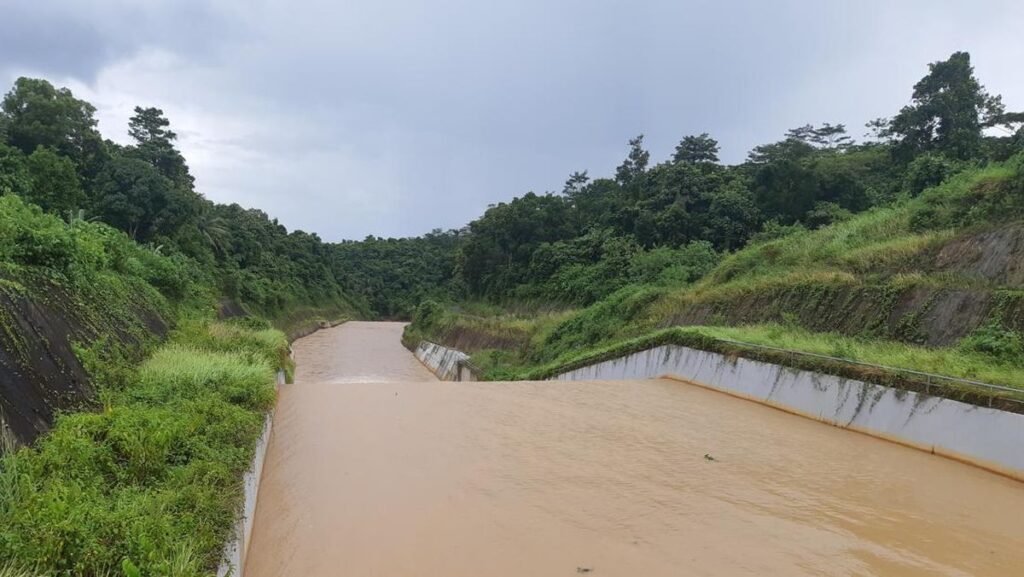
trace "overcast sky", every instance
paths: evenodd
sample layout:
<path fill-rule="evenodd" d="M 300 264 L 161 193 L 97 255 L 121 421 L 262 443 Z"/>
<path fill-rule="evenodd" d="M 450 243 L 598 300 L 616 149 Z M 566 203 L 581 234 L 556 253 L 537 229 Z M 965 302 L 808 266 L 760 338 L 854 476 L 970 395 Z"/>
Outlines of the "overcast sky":
<path fill-rule="evenodd" d="M 778 139 L 787 128 L 807 123 L 843 122 L 859 137 L 865 120 L 891 115 L 909 100 L 912 84 L 927 72 L 927 64 L 960 49 L 970 51 L 979 77 L 992 93 L 1002 93 L 1009 108 L 1024 109 L 1024 3 L 1020 1 L 691 1 L 545 0 L 487 1 L 185 0 L 0 0 L 0 78 L 7 89 L 19 75 L 44 77 L 95 104 L 103 135 L 125 143 L 127 119 L 135 105 L 162 107 L 170 119 L 201 192 L 212 200 L 262 208 L 288 226 L 318 233 L 326 240 L 417 235 L 435 228 L 458 228 L 483 212 L 487 205 L 532 191 L 559 190 L 570 171 L 588 169 L 592 176 L 610 175 L 626 152 L 626 140 L 643 132 L 654 162 L 666 159 L 682 135 L 708 131 L 721 142 L 724 162 L 740 162 L 752 146 Z"/>

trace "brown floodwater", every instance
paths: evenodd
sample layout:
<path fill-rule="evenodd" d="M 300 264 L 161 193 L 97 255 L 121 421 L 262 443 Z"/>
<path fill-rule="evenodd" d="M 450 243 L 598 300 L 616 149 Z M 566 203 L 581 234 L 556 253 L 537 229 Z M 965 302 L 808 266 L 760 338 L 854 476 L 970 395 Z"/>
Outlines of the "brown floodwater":
<path fill-rule="evenodd" d="M 1024 576 L 1024 485 L 963 464 L 676 381 L 460 383 L 439 382 L 400 345 L 401 323 L 347 323 L 296 342 L 297 383 L 282 387 L 260 491 L 246 577 L 355 577 L 610 576 L 939 575 Z"/>

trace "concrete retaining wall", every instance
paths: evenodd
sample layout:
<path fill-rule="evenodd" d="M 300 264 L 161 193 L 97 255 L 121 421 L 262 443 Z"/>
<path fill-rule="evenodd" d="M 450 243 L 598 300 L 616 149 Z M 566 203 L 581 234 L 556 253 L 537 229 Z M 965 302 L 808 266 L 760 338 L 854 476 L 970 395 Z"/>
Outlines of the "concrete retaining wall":
<path fill-rule="evenodd" d="M 441 380 L 452 381 L 470 381 L 475 379 L 471 371 L 463 364 L 470 358 L 465 353 L 430 342 L 423 341 L 418 345 L 414 355 Z"/>
<path fill-rule="evenodd" d="M 972 464 L 1020 480 L 1024 480 L 1024 415 L 996 410 L 898 389 L 741 358 L 729 358 L 719 354 L 673 345 L 666 345 L 570 371 L 554 378 L 560 380 L 612 380 L 663 377 L 674 378 L 766 404 L 841 427 L 862 432 Z"/>
<path fill-rule="evenodd" d="M 244 502 L 242 516 L 236 523 L 234 537 L 225 547 L 222 561 L 217 572 L 217 577 L 243 577 L 246 556 L 252 531 L 255 511 L 261 477 L 267 449 L 272 431 L 273 411 L 269 411 L 265 418 L 262 432 L 259 438 L 250 468 L 243 477 L 244 491 Z M 286 383 L 286 376 L 284 370 L 278 370 L 277 381 L 278 387 Z"/>

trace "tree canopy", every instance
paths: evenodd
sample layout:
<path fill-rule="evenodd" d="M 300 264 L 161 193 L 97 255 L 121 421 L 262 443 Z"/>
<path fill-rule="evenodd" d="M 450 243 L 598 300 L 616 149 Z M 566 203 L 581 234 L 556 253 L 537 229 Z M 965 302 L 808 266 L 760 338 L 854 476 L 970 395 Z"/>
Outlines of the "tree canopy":
<path fill-rule="evenodd" d="M 325 243 L 315 234 L 289 230 L 259 209 L 211 203 L 198 192 L 167 115 L 157 107 L 137 106 L 127 128 L 133 143 L 124 147 L 101 139 L 91 105 L 41 79 L 19 78 L 0 106 L 0 194 L 15 194 L 61 217 L 94 220 L 120 229 L 135 240 L 188 259 L 216 281 L 223 293 L 264 311 L 280 310 L 291 303 L 345 299 L 383 317 L 405 317 L 424 298 L 536 299 L 577 304 L 591 302 L 629 282 L 691 282 L 710 259 L 788 230 L 828 226 L 859 211 L 919 194 L 970 165 L 1006 159 L 1024 149 L 1024 113 L 1006 110 L 999 95 L 989 94 L 977 79 L 966 51 L 929 65 L 926 75 L 914 85 L 910 102 L 892 117 L 870 121 L 868 141 L 856 142 L 843 123 L 808 123 L 786 130 L 777 141 L 755 146 L 741 164 L 721 164 L 719 142 L 709 133 L 684 135 L 665 161 L 654 161 L 641 134 L 627 141 L 623 161 L 605 178 L 586 170 L 571 172 L 559 192 L 531 193 L 492 206 L 460 231 L 437 232 L 411 239 L 368 238 L 360 242 Z"/>

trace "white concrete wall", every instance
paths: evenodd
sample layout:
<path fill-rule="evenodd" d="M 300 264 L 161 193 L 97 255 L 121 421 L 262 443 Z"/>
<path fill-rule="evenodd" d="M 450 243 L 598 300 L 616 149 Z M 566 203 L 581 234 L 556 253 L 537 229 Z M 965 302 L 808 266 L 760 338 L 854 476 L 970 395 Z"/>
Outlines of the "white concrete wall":
<path fill-rule="evenodd" d="M 741 358 L 728 358 L 720 354 L 672 345 L 666 345 L 574 370 L 555 377 L 560 380 L 611 380 L 662 377 L 675 378 L 767 404 L 845 428 L 856 430 L 966 462 L 1024 481 L 1024 415 L 987 408 L 884 386 Z"/>
<path fill-rule="evenodd" d="M 272 431 L 273 411 L 269 411 L 265 418 L 262 432 L 259 438 L 250 468 L 243 477 L 244 493 L 244 500 L 242 516 L 236 523 L 234 537 L 225 547 L 222 561 L 217 572 L 217 577 L 243 577 L 245 561 L 251 536 L 260 482 L 267 449 Z M 277 385 L 280 386 L 286 383 L 286 376 L 284 370 L 279 370 L 277 376 Z"/>
<path fill-rule="evenodd" d="M 460 362 L 468 360 L 469 356 L 460 351 L 423 340 L 417 347 L 414 355 L 440 379 L 449 381 L 474 380 L 470 371 L 464 367 L 460 368 Z"/>

